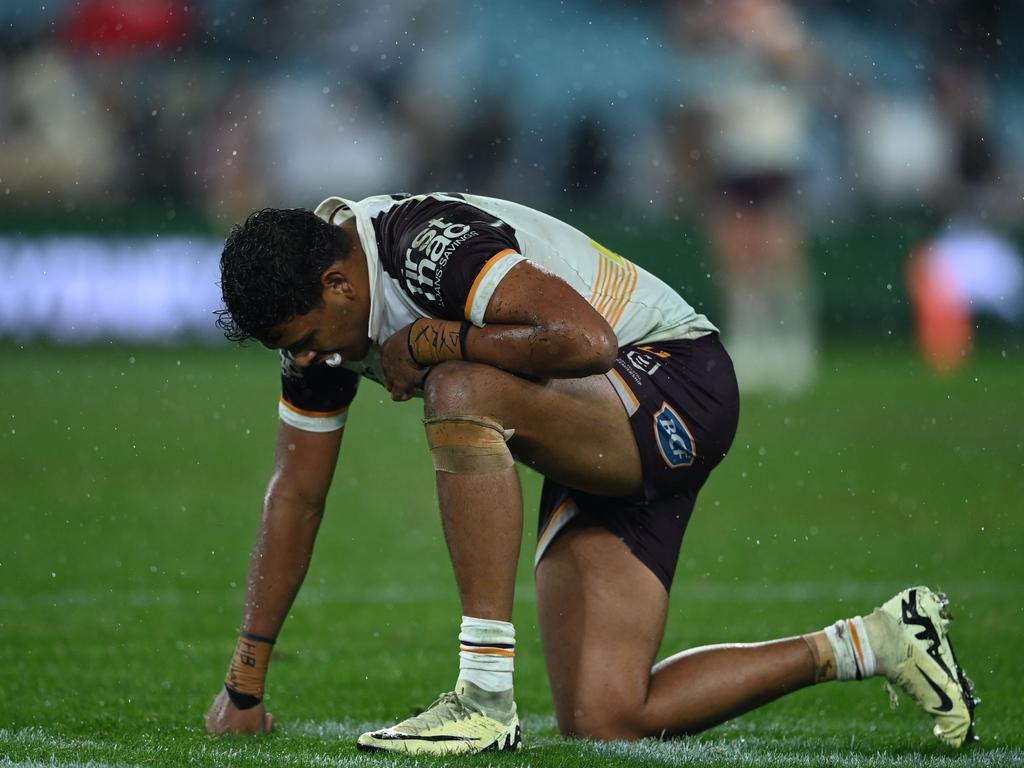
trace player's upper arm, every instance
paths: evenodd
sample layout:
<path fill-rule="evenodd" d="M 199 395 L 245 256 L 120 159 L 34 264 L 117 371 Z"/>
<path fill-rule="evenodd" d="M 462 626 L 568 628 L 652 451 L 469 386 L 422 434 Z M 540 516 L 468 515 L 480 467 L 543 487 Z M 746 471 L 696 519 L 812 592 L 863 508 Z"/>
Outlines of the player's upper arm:
<path fill-rule="evenodd" d="M 489 324 L 531 325 L 543 329 L 545 342 L 557 348 L 565 358 L 578 360 L 581 365 L 593 364 L 596 369 L 606 371 L 613 364 L 618 348 L 615 332 L 604 317 L 575 289 L 559 277 L 530 262 L 523 262 L 515 265 L 492 290 L 483 318 Z"/>
<path fill-rule="evenodd" d="M 352 371 L 320 364 L 302 368 L 298 367 L 286 351 L 281 352 L 281 396 L 279 404 L 280 427 L 275 457 L 275 469 L 268 493 L 273 498 L 291 500 L 308 509 L 322 510 L 331 483 L 349 406 L 358 389 L 359 375 Z"/>
<path fill-rule="evenodd" d="M 281 421 L 276 445 L 274 471 L 267 493 L 269 497 L 295 504 L 306 510 L 322 511 L 329 491 L 338 457 L 343 429 L 326 432 L 313 432 L 302 430 Z"/>
<path fill-rule="evenodd" d="M 330 432 L 341 429 L 346 425 L 348 408 L 358 391 L 359 375 L 353 371 L 340 367 L 332 367 L 321 363 L 300 369 L 287 351 L 281 350 L 281 394 L 278 411 L 282 422 L 301 430 L 312 432 Z"/>

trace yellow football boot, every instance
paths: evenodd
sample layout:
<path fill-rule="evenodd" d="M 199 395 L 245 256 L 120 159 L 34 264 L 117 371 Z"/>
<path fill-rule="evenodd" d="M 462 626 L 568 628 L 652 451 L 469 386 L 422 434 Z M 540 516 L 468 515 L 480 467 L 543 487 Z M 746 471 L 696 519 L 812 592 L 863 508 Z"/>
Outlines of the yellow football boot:
<path fill-rule="evenodd" d="M 875 655 L 888 679 L 912 697 L 934 719 L 933 734 L 951 747 L 959 747 L 967 741 L 976 739 L 973 731 L 974 709 L 981 702 L 974 694 L 974 686 L 958 663 L 948 636 L 948 628 L 951 621 L 947 597 L 922 586 L 905 589 L 875 610 L 864 622 L 872 627 L 871 640 Z"/>
<path fill-rule="evenodd" d="M 362 734 L 357 741 L 357 748 L 366 751 L 387 751 L 414 754 L 457 755 L 491 751 L 518 750 L 522 745 L 520 725 L 514 701 L 507 713 L 488 705 L 497 697 L 469 683 L 461 682 L 456 690 L 443 694 L 422 713 L 388 728 Z"/>

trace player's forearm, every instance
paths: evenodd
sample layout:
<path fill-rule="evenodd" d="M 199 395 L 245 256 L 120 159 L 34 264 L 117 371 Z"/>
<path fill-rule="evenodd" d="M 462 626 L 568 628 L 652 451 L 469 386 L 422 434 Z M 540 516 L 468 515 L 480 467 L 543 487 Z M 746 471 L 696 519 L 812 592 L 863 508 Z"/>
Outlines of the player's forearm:
<path fill-rule="evenodd" d="M 408 358 L 419 366 L 430 366 L 446 360 L 461 359 L 492 365 L 515 373 L 541 378 L 574 378 L 603 373 L 611 368 L 617 352 L 617 344 L 611 327 L 596 313 L 585 322 L 577 322 L 573 318 L 537 321 L 529 323 L 491 323 L 482 327 L 473 326 L 468 322 L 427 319 L 416 320 L 408 329 Z M 394 354 L 393 348 L 384 350 L 388 354 Z"/>
<path fill-rule="evenodd" d="M 517 373 L 540 378 L 577 378 L 607 372 L 613 364 L 618 348 L 610 329 L 581 327 L 559 322 L 536 325 L 515 325 L 495 324 L 469 329 L 465 350 L 470 361 L 486 363 Z"/>
<path fill-rule="evenodd" d="M 323 507 L 290 496 L 269 494 L 265 503 L 260 530 L 251 555 L 242 629 L 253 634 L 270 638 L 276 637 L 306 575 L 311 558 L 315 540 L 322 517 Z"/>

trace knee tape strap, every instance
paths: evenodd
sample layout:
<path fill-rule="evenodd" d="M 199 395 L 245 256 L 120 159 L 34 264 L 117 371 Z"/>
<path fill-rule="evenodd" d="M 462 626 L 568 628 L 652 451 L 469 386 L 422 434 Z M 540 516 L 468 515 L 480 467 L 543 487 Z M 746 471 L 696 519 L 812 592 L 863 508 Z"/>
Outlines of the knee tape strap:
<path fill-rule="evenodd" d="M 504 430 L 498 422 L 485 417 L 446 416 L 426 419 L 425 423 L 427 438 L 435 469 L 442 472 L 469 474 L 486 474 L 500 471 L 514 466 L 514 460 L 505 442 L 515 430 Z"/>

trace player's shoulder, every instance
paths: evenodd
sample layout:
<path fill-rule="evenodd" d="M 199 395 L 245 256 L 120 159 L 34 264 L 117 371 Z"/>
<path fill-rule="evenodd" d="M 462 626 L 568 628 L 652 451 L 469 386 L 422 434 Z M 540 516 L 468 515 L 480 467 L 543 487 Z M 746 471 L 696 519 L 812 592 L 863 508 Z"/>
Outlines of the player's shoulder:
<path fill-rule="evenodd" d="M 339 196 L 330 196 L 318 204 L 314 210 L 315 215 L 329 223 L 339 225 L 358 212 L 362 213 L 371 218 L 387 210 L 417 197 L 408 193 L 395 193 L 371 196 L 355 201 Z"/>
<path fill-rule="evenodd" d="M 423 194 L 405 196 L 384 207 L 378 205 L 371 216 L 379 233 L 384 236 L 399 237 L 403 235 L 414 237 L 423 227 L 433 221 L 442 222 L 449 224 L 470 225 L 474 223 L 493 222 L 496 217 L 488 215 L 487 211 L 467 201 L 466 197 L 459 193 L 432 192 Z"/>
<path fill-rule="evenodd" d="M 494 212 L 468 201 L 462 193 L 433 192 L 406 196 L 380 196 L 358 202 L 358 213 L 367 215 L 372 228 L 377 261 L 381 268 L 413 302 L 426 312 L 439 317 L 461 318 L 466 295 L 480 271 L 489 259 L 500 253 L 517 253 L 519 249 L 515 228 Z M 329 200 L 321 205 L 325 216 L 333 216 L 332 209 L 340 203 Z"/>
<path fill-rule="evenodd" d="M 396 276 L 411 263 L 429 257 L 433 262 L 444 261 L 456 251 L 462 255 L 473 250 L 479 242 L 485 250 L 492 249 L 497 241 L 499 248 L 516 247 L 514 227 L 499 216 L 467 200 L 462 193 L 431 192 L 393 200 L 387 207 L 379 207 L 371 217 L 381 261 L 386 270 Z"/>

